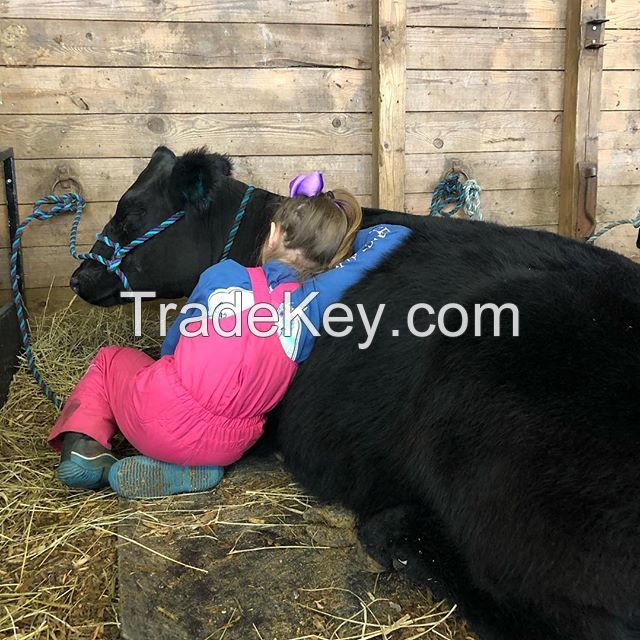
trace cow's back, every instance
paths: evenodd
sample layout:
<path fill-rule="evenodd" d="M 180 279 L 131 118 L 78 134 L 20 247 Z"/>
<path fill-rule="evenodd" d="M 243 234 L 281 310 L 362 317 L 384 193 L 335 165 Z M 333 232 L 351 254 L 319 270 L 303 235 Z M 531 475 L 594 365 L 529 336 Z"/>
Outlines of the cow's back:
<path fill-rule="evenodd" d="M 629 606 L 628 593 L 640 593 L 639 509 L 640 409 L 640 268 L 623 257 L 547 234 L 455 221 L 427 221 L 395 256 L 346 296 L 346 304 L 364 304 L 372 318 L 379 303 L 387 306 L 371 348 L 361 351 L 356 344 L 367 339 L 358 322 L 349 338 L 321 337 L 281 407 L 278 424 L 279 441 L 291 467 L 302 482 L 328 500 L 339 498 L 363 516 L 402 502 L 422 501 L 436 511 L 484 589 L 538 598 L 544 607 L 545 591 L 611 610 Z M 520 337 L 474 337 L 473 330 L 458 338 L 411 336 L 405 327 L 410 306 L 424 301 L 437 309 L 448 303 L 462 304 L 472 315 L 475 304 L 516 304 L 520 317 Z"/>

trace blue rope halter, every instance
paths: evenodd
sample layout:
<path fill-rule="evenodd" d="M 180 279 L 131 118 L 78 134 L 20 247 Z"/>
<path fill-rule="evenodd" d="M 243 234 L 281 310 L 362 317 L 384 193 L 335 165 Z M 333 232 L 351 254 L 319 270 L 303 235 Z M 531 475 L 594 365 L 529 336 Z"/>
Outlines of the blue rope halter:
<path fill-rule="evenodd" d="M 85 206 L 84 200 L 77 194 L 64 194 L 74 199 L 76 212 L 72 224 L 70 234 L 70 253 L 75 260 L 94 260 L 103 265 L 107 271 L 113 273 L 119 277 L 126 290 L 131 290 L 130 284 L 127 277 L 121 269 L 120 266 L 124 257 L 134 249 L 156 236 L 184 217 L 185 211 L 179 211 L 168 218 L 159 225 L 149 230 L 144 234 L 123 247 L 117 242 L 111 240 L 107 235 L 96 233 L 96 240 L 102 242 L 108 247 L 114 249 L 110 260 L 92 252 L 78 253 L 76 247 L 78 226 Z M 56 208 L 55 204 L 48 213 L 53 212 Z M 47 202 L 47 198 L 38 202 Z"/>
<path fill-rule="evenodd" d="M 21 249 L 22 237 L 27 226 L 34 220 L 47 220 L 62 214 L 75 212 L 70 231 L 69 246 L 71 256 L 77 260 L 94 260 L 119 277 L 125 289 L 130 291 L 131 287 L 127 277 L 121 269 L 122 260 L 134 249 L 156 236 L 184 217 L 185 213 L 183 210 L 177 212 L 158 225 L 123 247 L 105 235 L 98 233 L 95 238 L 114 250 L 110 259 L 91 252 L 79 253 L 76 246 L 78 228 L 86 203 L 80 194 L 68 193 L 60 196 L 50 195 L 40 199 L 35 203 L 32 213 L 24 219 L 17 229 L 13 240 L 10 261 L 10 280 L 23 347 L 29 370 L 45 396 L 59 409 L 63 406 L 63 401 L 48 385 L 43 378 L 37 366 L 33 352 L 23 296 L 20 291 L 18 269 L 17 264 Z M 223 249 L 221 260 L 226 260 L 231 250 L 251 196 L 256 188 L 248 186 L 242 199 L 239 210 L 236 214 Z M 50 206 L 45 211 L 44 206 Z"/>

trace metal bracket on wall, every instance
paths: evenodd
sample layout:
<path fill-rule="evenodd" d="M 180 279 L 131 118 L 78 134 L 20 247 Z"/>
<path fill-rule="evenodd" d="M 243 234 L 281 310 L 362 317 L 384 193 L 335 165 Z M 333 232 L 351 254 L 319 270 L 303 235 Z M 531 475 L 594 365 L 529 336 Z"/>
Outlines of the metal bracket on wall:
<path fill-rule="evenodd" d="M 596 226 L 596 215 L 598 187 L 598 164 L 590 162 L 580 162 L 578 168 L 580 179 L 580 185 L 577 218 L 576 222 L 575 237 L 582 240 L 586 240 L 594 233 Z"/>
<path fill-rule="evenodd" d="M 0 307 L 0 406 L 4 403 L 16 366 L 21 343 L 15 307 L 12 300 Z M 10 242 L 12 243 L 19 223 L 15 165 L 13 150 L 9 149 L 0 150 L 0 162 L 2 163 L 8 215 L 8 222 Z M 19 277 L 19 286 L 22 294 L 24 291 L 24 284 L 22 276 L 22 265 L 20 259 L 17 265 Z M 7 269 L 10 269 L 10 264 L 6 264 Z"/>
<path fill-rule="evenodd" d="M 594 19 L 586 22 L 585 37 L 585 48 L 589 50 L 597 50 L 607 46 L 604 41 L 605 33 L 605 24 L 610 21 L 607 19 Z"/>
<path fill-rule="evenodd" d="M 0 151 L 0 160 L 3 165 L 3 173 L 7 207 L 7 213 L 10 243 L 12 246 L 20 222 L 19 217 L 15 162 L 14 152 L 12 148 L 8 148 Z M 17 265 L 18 287 L 22 296 L 24 297 L 24 275 L 21 255 L 19 254 L 17 260 Z"/>

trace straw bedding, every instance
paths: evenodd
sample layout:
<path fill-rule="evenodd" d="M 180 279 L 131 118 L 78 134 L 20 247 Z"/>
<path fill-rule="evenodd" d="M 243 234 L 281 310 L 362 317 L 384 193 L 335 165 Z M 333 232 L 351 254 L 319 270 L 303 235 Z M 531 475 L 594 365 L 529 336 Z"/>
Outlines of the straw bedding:
<path fill-rule="evenodd" d="M 233 519 L 216 516 L 217 524 L 204 517 L 201 508 L 185 514 L 188 502 L 175 514 L 161 506 L 166 501 L 120 503 L 111 491 L 89 492 L 70 490 L 60 485 L 53 474 L 58 456 L 46 446 L 46 435 L 56 417 L 56 410 L 44 397 L 22 366 L 14 378 L 6 404 L 0 410 L 0 595 L 0 638 L 39 639 L 109 639 L 119 637 L 119 623 L 116 562 L 119 527 L 130 518 L 148 524 L 149 536 L 168 525 L 162 518 L 178 518 L 183 522 L 200 523 L 209 535 L 212 526 L 239 526 Z M 144 321 L 146 338 L 134 338 L 130 313 L 125 309 L 106 310 L 70 308 L 32 319 L 34 350 L 45 378 L 62 397 L 68 394 L 99 347 L 108 344 L 130 344 L 157 356 L 160 342 L 150 314 Z M 416 610 L 399 612 L 383 621 L 375 617 L 376 599 L 372 594 L 348 594 L 354 608 L 349 615 L 331 610 L 332 589 L 328 584 L 325 592 L 315 594 L 310 604 L 308 637 L 318 640 L 348 638 L 397 640 L 415 638 L 462 640 L 468 637 L 464 627 L 450 613 L 450 607 L 432 603 L 422 595 L 416 598 Z M 297 490 L 302 511 L 314 507 L 313 500 Z M 281 480 L 284 493 L 289 497 L 293 486 L 286 474 Z M 234 498 L 238 504 L 248 501 L 245 495 L 227 496 L 232 510 Z M 263 491 L 270 506 L 274 499 L 274 490 Z M 220 636 L 234 640 L 232 629 L 223 630 Z M 272 487 L 276 479 L 261 479 L 265 487 Z M 261 495 L 253 485 L 252 496 Z M 252 518 L 241 524 L 248 526 Z"/>

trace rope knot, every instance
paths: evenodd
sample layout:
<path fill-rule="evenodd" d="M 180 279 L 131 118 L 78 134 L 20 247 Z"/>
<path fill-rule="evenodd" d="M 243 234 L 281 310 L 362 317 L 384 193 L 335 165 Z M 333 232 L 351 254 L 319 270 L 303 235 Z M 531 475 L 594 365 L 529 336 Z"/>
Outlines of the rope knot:
<path fill-rule="evenodd" d="M 122 256 L 117 258 L 113 258 L 105 261 L 105 266 L 108 272 L 116 272 L 119 268 L 122 262 Z"/>

